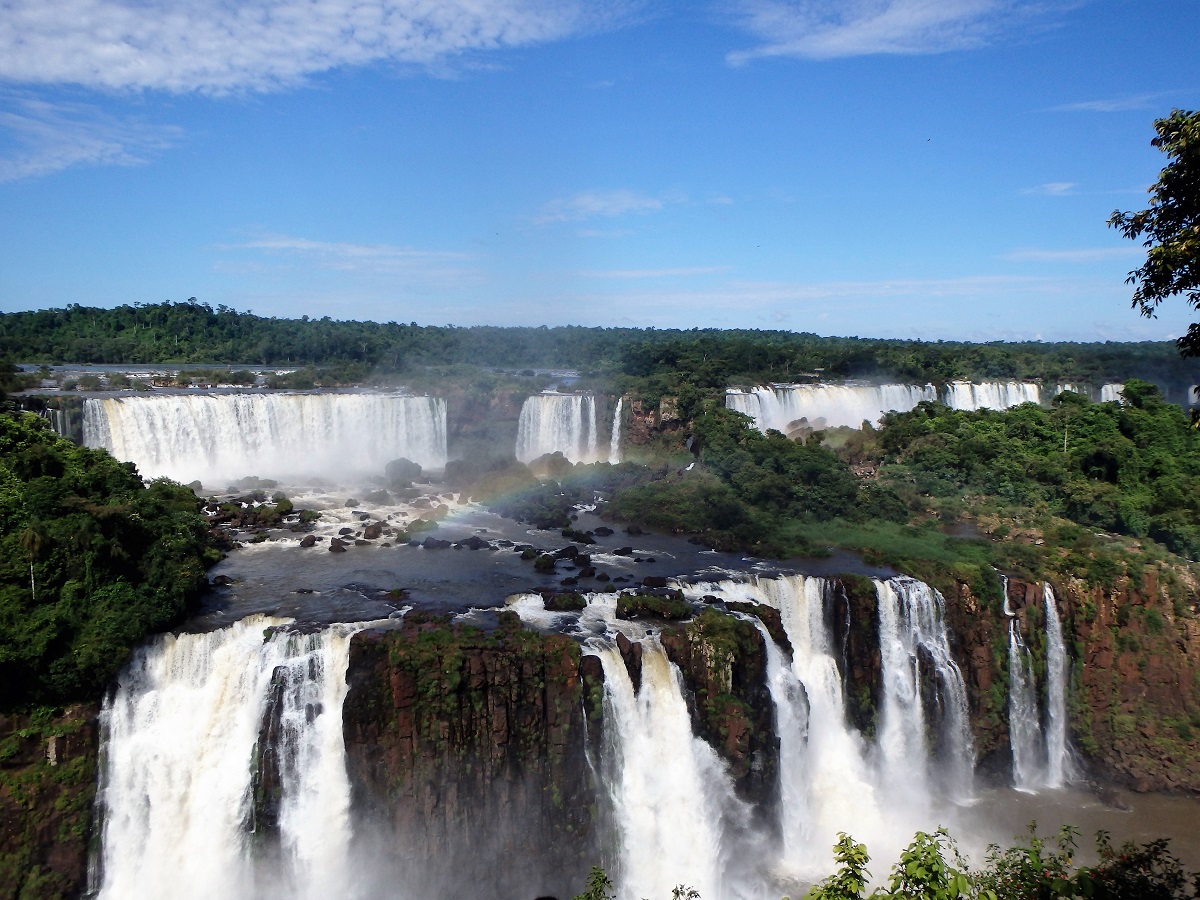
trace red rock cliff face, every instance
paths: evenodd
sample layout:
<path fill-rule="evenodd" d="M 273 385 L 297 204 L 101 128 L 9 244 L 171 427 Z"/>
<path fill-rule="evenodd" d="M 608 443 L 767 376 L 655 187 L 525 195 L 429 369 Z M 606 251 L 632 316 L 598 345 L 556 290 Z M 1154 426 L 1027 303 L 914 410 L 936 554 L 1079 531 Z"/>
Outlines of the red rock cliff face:
<path fill-rule="evenodd" d="M 395 873 L 419 896 L 529 897 L 541 893 L 569 897 L 583 888 L 578 879 L 601 859 L 597 838 L 597 796 L 588 761 L 588 729 L 598 725 L 602 683 L 597 659 L 581 659 L 579 645 L 565 636 L 534 634 L 508 618 L 491 634 L 414 615 L 397 631 L 359 634 L 352 640 L 344 730 L 357 833 L 372 835 L 384 856 L 401 861 Z M 416 863 L 406 872 L 404 860 Z"/>

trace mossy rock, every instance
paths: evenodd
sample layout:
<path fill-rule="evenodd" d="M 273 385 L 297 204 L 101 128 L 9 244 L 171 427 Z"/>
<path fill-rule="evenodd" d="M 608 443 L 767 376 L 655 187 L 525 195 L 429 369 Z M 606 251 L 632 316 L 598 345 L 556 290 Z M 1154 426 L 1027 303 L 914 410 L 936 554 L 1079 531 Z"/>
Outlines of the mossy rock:
<path fill-rule="evenodd" d="M 633 594 L 623 594 L 618 597 L 616 615 L 619 619 L 632 620 L 648 618 L 664 619 L 670 621 L 676 621 L 690 618 L 693 612 L 691 606 L 677 592 L 669 595 Z"/>
<path fill-rule="evenodd" d="M 586 600 L 581 594 L 574 592 L 563 592 L 543 595 L 545 610 L 555 612 L 582 612 L 586 607 Z"/>

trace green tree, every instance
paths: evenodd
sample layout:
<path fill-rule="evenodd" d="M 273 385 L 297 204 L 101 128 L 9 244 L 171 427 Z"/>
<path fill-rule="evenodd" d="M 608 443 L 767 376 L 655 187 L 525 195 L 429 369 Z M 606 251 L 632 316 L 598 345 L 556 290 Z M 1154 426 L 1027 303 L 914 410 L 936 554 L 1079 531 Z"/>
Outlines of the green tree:
<path fill-rule="evenodd" d="M 1154 121 L 1157 137 L 1150 142 L 1168 155 L 1170 161 L 1161 171 L 1157 182 L 1150 189 L 1151 199 L 1148 208 L 1137 212 L 1114 211 L 1108 222 L 1109 226 L 1119 229 L 1125 237 L 1136 240 L 1144 237 L 1143 245 L 1148 249 L 1146 263 L 1130 273 L 1127 282 L 1135 286 L 1132 303 L 1144 316 L 1153 317 L 1158 305 L 1170 296 L 1184 294 L 1192 307 L 1200 310 L 1200 112 L 1175 109 L 1168 117 Z M 1193 323 L 1177 343 L 1183 356 L 1200 356 L 1200 323 Z"/>

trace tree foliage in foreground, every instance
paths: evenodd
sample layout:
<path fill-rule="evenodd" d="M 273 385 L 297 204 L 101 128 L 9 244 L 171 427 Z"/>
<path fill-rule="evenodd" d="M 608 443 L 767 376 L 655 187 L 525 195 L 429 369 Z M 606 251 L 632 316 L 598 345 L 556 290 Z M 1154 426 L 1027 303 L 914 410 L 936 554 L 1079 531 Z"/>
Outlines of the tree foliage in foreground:
<path fill-rule="evenodd" d="M 54 434 L 44 421 L 30 414 L 0 414 L 0 711 L 32 704 L 57 705 L 98 696 L 127 660 L 132 648 L 148 635 L 179 622 L 205 583 L 205 567 L 217 559 L 196 499 L 188 488 L 162 479 L 144 485 L 132 464 L 118 462 L 105 451 L 82 448 Z"/>
<path fill-rule="evenodd" d="M 1167 154 L 1169 161 L 1150 190 L 1151 199 L 1147 208 L 1137 212 L 1114 211 L 1107 223 L 1132 240 L 1143 238 L 1147 254 L 1145 264 L 1130 273 L 1127 282 L 1135 286 L 1132 303 L 1144 316 L 1153 317 L 1159 304 L 1171 296 L 1182 294 L 1194 309 L 1200 310 L 1200 112 L 1175 109 L 1170 115 L 1153 122 L 1157 135 L 1150 143 Z M 1177 343 L 1185 356 L 1200 356 L 1200 323 L 1193 323 Z"/>
<path fill-rule="evenodd" d="M 837 869 L 808 892 L 803 900 L 1193 900 L 1200 895 L 1200 873 L 1187 873 L 1162 838 L 1138 845 L 1131 841 L 1114 848 L 1106 832 L 1097 832 L 1097 865 L 1075 867 L 1076 830 L 1065 826 L 1054 840 L 1039 837 L 1032 823 L 1028 839 L 1005 849 L 991 844 L 983 868 L 973 873 L 953 839 L 943 828 L 931 834 L 918 832 L 890 872 L 887 885 L 868 892 L 870 880 L 868 848 L 842 833 L 833 850 Z M 573 900 L 612 900 L 614 885 L 603 870 L 593 866 L 585 891 Z M 679 885 L 672 893 L 672 900 L 701 900 L 695 889 Z"/>

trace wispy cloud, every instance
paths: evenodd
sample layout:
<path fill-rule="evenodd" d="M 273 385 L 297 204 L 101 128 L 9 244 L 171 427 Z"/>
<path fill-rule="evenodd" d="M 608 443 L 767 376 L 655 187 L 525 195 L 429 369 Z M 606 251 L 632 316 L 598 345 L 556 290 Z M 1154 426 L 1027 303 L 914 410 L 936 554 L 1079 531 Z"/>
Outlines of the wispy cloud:
<path fill-rule="evenodd" d="M 729 266 L 698 266 L 696 267 L 671 267 L 651 269 L 631 269 L 588 271 L 581 273 L 585 278 L 627 280 L 632 279 L 646 279 L 680 277 L 688 277 L 717 274 L 729 271 Z"/>
<path fill-rule="evenodd" d="M 1167 92 L 1155 92 L 1078 102 L 1064 104 L 1049 108 L 1051 112 L 1073 111 L 1109 113 L 1155 109 L 1162 97 L 1168 96 Z"/>
<path fill-rule="evenodd" d="M 0 7 L 0 80 L 25 84 L 77 84 L 99 89 L 153 89 L 179 93 L 277 89 L 293 85 L 314 74 L 341 67 L 384 62 L 432 67 L 473 52 L 525 46 L 612 27 L 629 17 L 639 0 L 274 0 L 227 2 L 184 0 L 2 0 Z"/>
<path fill-rule="evenodd" d="M 631 214 L 643 214 L 659 212 L 670 202 L 678 202 L 679 198 L 647 196 L 628 189 L 610 190 L 589 190 L 567 197 L 557 198 L 546 203 L 534 221 L 538 224 L 582 221 L 595 218 L 611 218 Z"/>
<path fill-rule="evenodd" d="M 475 278 L 477 274 L 471 256 L 461 252 L 433 250 L 393 245 L 311 240 L 307 238 L 276 234 L 264 234 L 244 241 L 217 245 L 214 249 L 221 251 L 258 251 L 258 257 L 239 261 L 236 266 L 263 270 L 263 256 L 294 260 L 303 265 L 350 274 L 401 276 L 414 280 L 443 283 Z"/>
<path fill-rule="evenodd" d="M 1144 249 L 1133 246 L 1118 247 L 1061 249 L 1052 250 L 1048 249 L 1026 248 L 1015 250 L 1001 256 L 1001 259 L 1012 262 L 1082 263 L 1092 263 L 1115 259 L 1121 259 L 1144 254 Z"/>
<path fill-rule="evenodd" d="M 931 54 L 981 46 L 1013 24 L 1067 4 L 1008 0 L 741 0 L 740 13 L 741 26 L 764 42 L 758 47 L 729 54 L 727 60 L 736 65 L 761 57 L 790 56 L 815 60 L 878 54 Z"/>
<path fill-rule="evenodd" d="M 0 159 L 0 182 L 9 182 L 46 175 L 76 166 L 120 165 L 138 165 L 179 140 L 183 131 L 175 126 L 151 125 L 137 120 L 121 119 L 89 105 L 77 103 L 57 103 L 30 97 L 0 94 L 0 129 L 7 133 L 12 149 Z"/>
<path fill-rule="evenodd" d="M 1066 196 L 1074 193 L 1079 184 L 1075 182 L 1049 182 L 1033 187 L 1023 189 L 1019 192 L 1024 195 L 1056 196 Z"/>

